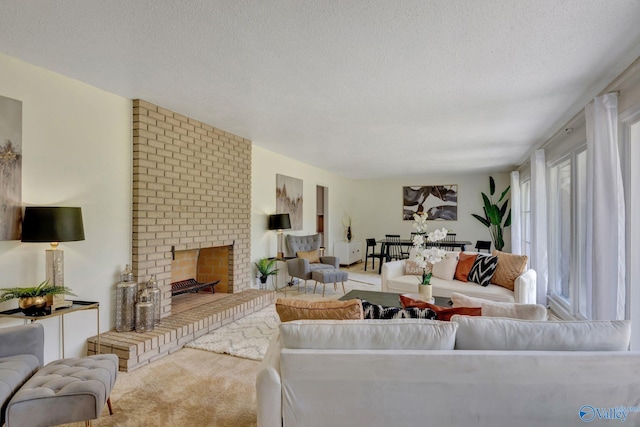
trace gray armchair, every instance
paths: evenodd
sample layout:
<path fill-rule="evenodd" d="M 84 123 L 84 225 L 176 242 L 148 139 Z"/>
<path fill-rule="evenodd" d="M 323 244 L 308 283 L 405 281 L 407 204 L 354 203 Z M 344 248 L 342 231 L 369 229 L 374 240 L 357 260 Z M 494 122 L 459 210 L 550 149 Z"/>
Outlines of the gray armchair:
<path fill-rule="evenodd" d="M 305 281 L 305 290 L 306 288 L 306 281 L 310 279 L 314 270 L 335 269 L 339 269 L 339 258 L 332 256 L 322 256 L 319 263 L 310 263 L 307 259 L 301 258 L 296 258 L 287 260 L 287 268 L 292 281 L 294 277 Z M 286 235 L 286 239 L 289 252 L 295 256 L 298 252 L 316 250 L 320 249 L 320 234 L 301 236 Z"/>
<path fill-rule="evenodd" d="M 44 358 L 44 328 L 39 322 L 20 326 L 0 328 L 0 425 L 4 425 L 6 407 L 12 397 L 29 378 L 43 366 Z"/>
<path fill-rule="evenodd" d="M 52 361 L 43 367 L 44 357 L 44 328 L 39 322 L 13 327 L 0 328 L 0 424 L 9 427 L 38 426 L 66 424 L 84 420 L 87 426 L 91 426 L 91 420 L 99 418 L 106 403 L 112 415 L 112 409 L 109 395 L 116 381 L 118 370 L 118 357 L 114 354 L 99 354 L 83 357 L 68 358 Z"/>

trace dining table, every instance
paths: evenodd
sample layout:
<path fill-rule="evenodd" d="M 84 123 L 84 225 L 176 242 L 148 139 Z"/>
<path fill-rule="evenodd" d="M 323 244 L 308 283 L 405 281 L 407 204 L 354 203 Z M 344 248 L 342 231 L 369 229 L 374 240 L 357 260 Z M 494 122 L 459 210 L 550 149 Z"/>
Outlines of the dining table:
<path fill-rule="evenodd" d="M 390 244 L 398 244 L 402 246 L 413 246 L 413 240 L 409 239 L 401 239 L 398 241 L 389 242 L 386 238 L 384 239 L 377 240 L 377 243 L 381 243 L 381 254 L 384 254 L 380 260 L 378 274 L 381 274 L 381 272 L 383 261 L 389 261 L 390 257 L 389 252 Z M 438 247 L 452 249 L 459 248 L 461 252 L 466 250 L 466 245 L 472 245 L 471 241 L 455 240 L 451 241 L 424 242 L 427 247 Z"/>

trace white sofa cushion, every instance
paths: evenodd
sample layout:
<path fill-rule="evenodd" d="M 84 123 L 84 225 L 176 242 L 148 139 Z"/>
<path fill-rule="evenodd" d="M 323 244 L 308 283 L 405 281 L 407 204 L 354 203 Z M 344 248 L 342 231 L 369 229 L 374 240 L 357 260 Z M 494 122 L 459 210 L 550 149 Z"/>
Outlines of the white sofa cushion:
<path fill-rule="evenodd" d="M 454 252 L 448 251 L 443 259 L 439 262 L 433 265 L 432 270 L 433 277 L 439 278 L 445 280 L 453 280 L 455 273 L 458 261 L 458 252 Z"/>
<path fill-rule="evenodd" d="M 514 293 L 503 287 L 497 285 L 491 284 L 485 287 L 472 282 L 462 282 L 457 280 L 447 281 L 433 276 L 431 280 L 433 296 L 446 297 L 451 297 L 452 293 L 456 292 L 475 297 L 491 299 L 497 301 L 510 302 L 514 302 Z M 406 293 L 418 293 L 419 280 L 414 276 L 408 276 L 398 276 L 388 279 L 386 283 L 387 287 L 385 292 Z"/>
<path fill-rule="evenodd" d="M 471 297 L 457 293 L 451 293 L 451 299 L 454 307 L 482 307 L 482 316 L 493 317 L 501 317 L 525 320 L 547 320 L 548 314 L 546 307 L 540 304 L 522 304 L 503 302 L 497 302 L 485 299 Z"/>
<path fill-rule="evenodd" d="M 455 315 L 450 320 L 460 325 L 456 334 L 456 349 L 463 350 L 522 350 L 545 351 L 627 351 L 630 339 L 630 321 L 536 321 L 486 317 L 472 317 Z"/>
<path fill-rule="evenodd" d="M 305 320 L 288 322 L 280 325 L 280 337 L 283 348 L 296 349 L 354 350 L 369 349 L 428 350 L 454 350 L 456 332 L 458 325 L 454 323 L 420 319 L 398 319 L 396 320 L 346 320 L 342 321 L 324 320 Z"/>

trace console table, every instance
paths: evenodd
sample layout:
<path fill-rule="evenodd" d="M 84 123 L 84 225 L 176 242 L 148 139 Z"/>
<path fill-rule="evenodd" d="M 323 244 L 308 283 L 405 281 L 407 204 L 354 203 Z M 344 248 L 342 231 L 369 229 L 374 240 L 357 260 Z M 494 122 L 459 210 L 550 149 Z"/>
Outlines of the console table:
<path fill-rule="evenodd" d="M 32 323 L 39 320 L 56 317 L 60 316 L 62 325 L 62 339 L 61 343 L 62 353 L 62 358 L 65 357 L 65 336 L 64 316 L 69 313 L 86 310 L 96 310 L 97 334 L 97 349 L 96 353 L 100 354 L 100 321 L 99 302 L 83 301 L 73 300 L 71 307 L 60 308 L 37 315 L 25 315 L 19 308 L 2 311 L 0 313 L 0 318 L 10 318 L 23 320 L 25 324 L 30 322 Z"/>
<path fill-rule="evenodd" d="M 350 241 L 348 242 L 343 241 L 339 242 L 334 242 L 334 256 L 339 258 L 340 265 L 350 265 L 362 261 L 362 241 Z"/>

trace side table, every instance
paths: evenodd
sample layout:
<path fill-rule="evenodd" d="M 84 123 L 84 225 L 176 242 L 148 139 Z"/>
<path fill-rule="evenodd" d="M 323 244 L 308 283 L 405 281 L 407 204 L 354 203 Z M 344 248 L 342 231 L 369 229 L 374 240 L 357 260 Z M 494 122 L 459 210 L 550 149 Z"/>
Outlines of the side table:
<path fill-rule="evenodd" d="M 71 306 L 64 308 L 59 308 L 53 311 L 50 311 L 40 315 L 26 315 L 18 308 L 0 312 L 0 318 L 10 318 L 23 320 L 25 324 L 48 318 L 59 317 L 61 318 L 62 334 L 61 346 L 62 350 L 62 358 L 65 357 L 65 336 L 64 316 L 69 313 L 86 310 L 96 310 L 97 334 L 97 349 L 96 354 L 100 354 L 100 334 L 99 329 L 100 321 L 99 302 L 83 301 L 73 300 Z"/>

